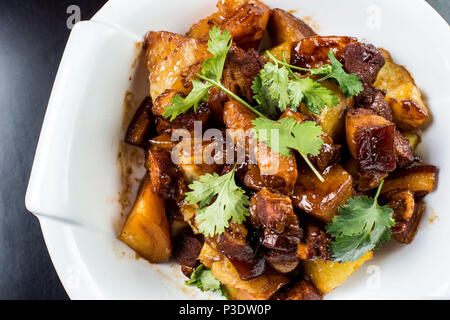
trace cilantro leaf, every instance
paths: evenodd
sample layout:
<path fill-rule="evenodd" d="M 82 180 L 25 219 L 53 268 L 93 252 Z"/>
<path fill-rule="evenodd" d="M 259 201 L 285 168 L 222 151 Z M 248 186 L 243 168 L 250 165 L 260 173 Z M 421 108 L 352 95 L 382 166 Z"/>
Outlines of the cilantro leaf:
<path fill-rule="evenodd" d="M 259 104 L 256 107 L 256 109 L 265 115 L 270 118 L 276 118 L 277 114 L 278 101 L 272 98 L 270 94 L 267 86 L 262 84 L 261 78 L 259 76 L 254 79 L 253 84 L 251 88 L 254 94 L 253 99 Z"/>
<path fill-rule="evenodd" d="M 237 186 L 235 182 L 235 168 L 227 174 L 220 176 L 215 173 L 202 175 L 199 180 L 188 186 L 192 191 L 186 193 L 186 199 L 191 205 L 198 204 L 199 208 L 197 210 L 199 214 L 196 217 L 199 231 L 206 236 L 212 236 L 223 233 L 229 225 L 229 219 L 236 223 L 242 223 L 249 214 L 247 207 L 249 204 L 249 200 L 243 189 Z M 214 202 L 210 204 L 214 197 L 216 197 Z"/>
<path fill-rule="evenodd" d="M 263 87 L 264 86 L 267 88 L 271 98 L 278 101 L 278 106 L 282 112 L 286 109 L 289 104 L 290 100 L 288 91 L 289 75 L 289 70 L 285 67 L 278 67 L 277 65 L 270 63 L 266 63 L 263 68 L 260 72 L 259 76 L 261 79 Z"/>
<path fill-rule="evenodd" d="M 324 143 L 322 138 L 323 132 L 322 128 L 316 122 L 312 121 L 306 121 L 300 124 L 296 123 L 292 128 L 292 132 L 295 139 L 296 147 L 294 148 L 300 152 L 300 153 L 308 155 L 316 156 L 319 154 L 323 144 Z"/>
<path fill-rule="evenodd" d="M 189 280 L 185 281 L 185 285 L 190 286 L 194 286 L 198 287 L 201 291 L 220 291 L 223 296 L 227 297 L 226 293 L 220 281 L 213 276 L 210 270 L 204 268 L 203 264 L 200 264 L 194 271 L 191 275 Z"/>
<path fill-rule="evenodd" d="M 328 54 L 330 60 L 332 69 L 331 73 L 327 77 L 335 79 L 338 83 L 342 92 L 344 93 L 346 97 L 350 97 L 356 95 L 357 95 L 363 91 L 363 86 L 360 77 L 354 74 L 349 74 L 344 71 L 343 66 L 336 58 L 333 53 L 331 48 Z"/>
<path fill-rule="evenodd" d="M 192 80 L 193 88 L 187 97 L 183 98 L 178 95 L 171 99 L 171 105 L 165 108 L 164 117 L 169 118 L 170 116 L 170 121 L 173 121 L 177 116 L 186 112 L 192 108 L 196 111 L 200 102 L 203 101 L 212 85 L 210 84 L 204 83 L 198 80 Z"/>
<path fill-rule="evenodd" d="M 377 200 L 384 181 L 382 181 L 379 186 L 375 198 L 363 197 L 356 197 L 349 199 L 347 203 L 338 209 L 339 215 L 334 217 L 331 223 L 326 226 L 326 231 L 336 238 L 331 244 L 332 257 L 334 261 L 343 262 L 357 260 L 367 252 L 381 247 L 382 243 L 388 242 L 391 237 L 391 232 L 390 228 L 396 224 L 392 216 L 394 210 L 388 206 L 379 206 Z"/>
<path fill-rule="evenodd" d="M 289 86 L 289 91 L 292 103 L 290 107 L 296 110 L 302 100 L 305 100 L 308 109 L 314 113 L 319 114 L 322 109 L 326 106 L 334 106 L 338 104 L 339 100 L 335 93 L 322 85 L 318 82 L 311 79 L 312 78 L 306 77 L 308 78 L 301 78 L 294 80 L 290 81 Z"/>
<path fill-rule="evenodd" d="M 227 54 L 232 44 L 231 37 L 230 33 L 226 30 L 222 33 L 219 27 L 214 26 L 210 32 L 210 39 L 208 42 L 208 50 L 214 57 L 205 60 L 202 66 L 202 71 L 203 75 L 207 77 L 216 81 L 220 81 L 222 77 L 223 70 Z"/>
<path fill-rule="evenodd" d="M 285 111 L 288 106 L 295 111 L 299 107 L 301 102 L 305 102 L 308 109 L 315 113 L 319 113 L 326 105 L 333 106 L 337 105 L 339 101 L 335 93 L 321 85 L 320 83 L 309 78 L 298 78 L 288 67 L 284 66 L 279 67 L 278 64 L 266 63 L 264 67 L 260 72 L 259 76 L 254 81 L 253 89 L 255 93 L 255 100 L 259 103 L 264 100 L 263 106 L 272 108 L 277 102 L 279 110 Z M 330 68 L 321 68 L 319 72 L 324 72 Z"/>
<path fill-rule="evenodd" d="M 306 121 L 302 123 L 298 123 L 294 118 L 283 118 L 276 121 L 260 117 L 252 121 L 254 126 L 252 129 L 258 140 L 265 142 L 270 147 L 275 151 L 288 158 L 291 154 L 290 148 L 291 149 L 297 150 L 312 170 L 316 175 L 320 181 L 324 181 L 323 177 L 319 173 L 312 164 L 307 157 L 308 153 L 314 156 L 319 154 L 321 148 L 324 142 L 321 136 L 323 133 L 322 128 L 316 123 L 312 121 Z M 272 141 L 272 137 L 271 130 L 278 130 L 278 137 L 277 141 Z"/>

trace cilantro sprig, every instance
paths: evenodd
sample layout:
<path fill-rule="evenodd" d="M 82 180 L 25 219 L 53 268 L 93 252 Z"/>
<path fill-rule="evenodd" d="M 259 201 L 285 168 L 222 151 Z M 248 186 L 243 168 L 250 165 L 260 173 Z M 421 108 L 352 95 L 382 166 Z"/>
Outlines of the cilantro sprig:
<path fill-rule="evenodd" d="M 208 51 L 214 56 L 205 60 L 202 65 L 202 76 L 213 81 L 220 82 L 227 54 L 232 44 L 231 34 L 226 29 L 222 34 L 220 28 L 214 26 L 210 32 L 210 39 L 208 42 Z M 187 97 L 183 98 L 178 95 L 171 99 L 171 105 L 165 108 L 164 117 L 169 118 L 171 122 L 179 115 L 185 113 L 193 107 L 196 112 L 199 104 L 199 103 L 206 99 L 209 89 L 214 85 L 209 82 L 205 83 L 197 79 L 192 80 L 193 88 Z"/>
<path fill-rule="evenodd" d="M 264 109 L 268 100 L 261 97 L 270 97 L 273 101 L 277 101 L 279 109 L 283 111 L 289 107 L 296 112 L 301 102 L 305 103 L 308 109 L 317 114 L 326 106 L 334 106 L 338 104 L 339 100 L 336 94 L 308 76 L 303 78 L 296 75 L 292 70 L 299 67 L 292 66 L 285 62 L 277 59 L 268 50 L 266 53 L 275 63 L 268 62 L 260 72 L 259 76 L 255 79 L 252 88 L 255 94 L 254 99 L 260 103 L 260 108 Z M 312 75 L 316 72 L 329 72 L 328 68 L 322 68 L 319 70 L 313 70 Z"/>
<path fill-rule="evenodd" d="M 189 280 L 185 281 L 185 285 L 198 287 L 201 291 L 219 291 L 224 297 L 228 298 L 226 292 L 223 287 L 220 281 L 213 276 L 210 270 L 204 268 L 204 264 L 200 264 L 191 275 Z"/>
<path fill-rule="evenodd" d="M 223 233 L 228 226 L 230 220 L 237 224 L 242 223 L 249 214 L 247 206 L 249 205 L 249 199 L 244 190 L 236 185 L 235 178 L 235 168 L 230 172 L 221 176 L 217 174 L 205 174 L 200 177 L 198 181 L 194 181 L 189 187 L 192 191 L 186 193 L 186 200 L 191 204 L 200 206 L 197 210 L 196 222 L 198 225 L 198 230 L 206 236 L 212 236 Z M 215 198 L 214 202 L 211 201 Z"/>
<path fill-rule="evenodd" d="M 363 91 L 363 86 L 360 77 L 355 74 L 350 74 L 345 71 L 342 64 L 338 61 L 333 52 L 330 48 L 328 55 L 331 64 L 326 64 L 318 68 L 313 69 L 309 69 L 295 66 L 290 64 L 285 61 L 284 57 L 284 53 L 282 53 L 283 57 L 283 62 L 275 57 L 268 51 L 266 51 L 266 55 L 272 60 L 276 63 L 287 68 L 293 77 L 295 75 L 292 70 L 296 70 L 308 72 L 311 75 L 321 76 L 322 77 L 316 81 L 320 83 L 325 80 L 329 79 L 333 79 L 337 81 L 339 85 L 341 90 L 347 98 L 357 95 Z"/>
<path fill-rule="evenodd" d="M 378 188 L 375 198 L 370 198 L 366 196 L 360 197 L 354 197 L 348 200 L 347 204 L 340 207 L 338 211 L 340 215 L 334 217 L 331 223 L 326 226 L 326 231 L 336 239 L 331 243 L 332 260 L 339 262 L 355 261 L 371 250 L 380 248 L 382 244 L 388 242 L 391 238 L 392 234 L 390 228 L 396 224 L 392 216 L 394 210 L 388 206 L 382 206 L 378 205 L 377 201 L 384 182 L 383 180 Z"/>
<path fill-rule="evenodd" d="M 325 182 L 321 175 L 308 159 L 307 154 L 318 156 L 324 142 L 321 137 L 323 134 L 322 128 L 314 121 L 306 121 L 299 124 L 294 118 L 283 118 L 277 121 L 272 120 L 260 117 L 252 121 L 254 126 L 252 129 L 259 140 L 265 142 L 273 149 L 278 149 L 277 152 L 284 156 L 290 156 L 290 149 L 297 150 L 321 182 Z M 279 135 L 278 141 L 271 141 L 270 130 L 277 130 Z"/>

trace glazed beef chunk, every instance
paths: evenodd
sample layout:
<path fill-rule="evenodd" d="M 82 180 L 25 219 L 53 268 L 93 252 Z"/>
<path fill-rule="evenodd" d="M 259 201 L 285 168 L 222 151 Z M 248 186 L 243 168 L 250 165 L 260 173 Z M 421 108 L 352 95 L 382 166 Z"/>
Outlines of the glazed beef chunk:
<path fill-rule="evenodd" d="M 284 290 L 274 296 L 273 300 L 322 300 L 322 295 L 314 286 L 310 281 L 306 280 L 302 280 L 294 285 L 291 285 Z"/>
<path fill-rule="evenodd" d="M 321 225 L 312 219 L 307 218 L 303 227 L 304 233 L 303 238 L 301 242 L 298 246 L 297 251 L 299 257 L 304 260 L 314 259 L 318 258 L 324 260 L 330 260 L 330 255 L 328 250 L 331 239 L 327 235 L 322 225 Z"/>
<path fill-rule="evenodd" d="M 361 108 L 368 109 L 374 111 L 378 115 L 390 121 L 393 121 L 393 116 L 392 109 L 388 102 L 385 99 L 384 92 L 368 84 L 364 84 L 364 91 L 355 98 L 355 106 Z"/>
<path fill-rule="evenodd" d="M 147 163 L 148 168 L 150 172 L 151 187 L 153 192 L 164 199 L 174 199 L 175 195 L 178 185 L 178 179 L 180 176 L 179 168 L 172 162 L 170 152 L 163 150 L 148 150 Z"/>
<path fill-rule="evenodd" d="M 291 199 L 286 196 L 274 193 L 264 188 L 252 197 L 250 207 L 250 215 L 249 222 L 253 228 L 259 228 L 262 232 L 262 244 L 265 248 L 265 259 L 273 268 L 280 272 L 285 273 L 291 272 L 297 267 L 299 260 L 295 251 L 302 235 L 302 231 L 299 225 L 299 221 L 297 216 L 294 212 Z"/>
<path fill-rule="evenodd" d="M 415 157 L 411 148 L 409 141 L 397 130 L 396 130 L 394 142 L 395 142 L 395 150 L 396 156 L 397 168 L 404 168 L 410 165 L 415 161 Z"/>
<path fill-rule="evenodd" d="M 248 230 L 242 225 L 231 224 L 229 228 L 217 238 L 217 249 L 228 258 L 235 268 L 242 280 L 249 280 L 259 276 L 265 272 L 265 261 L 258 249 L 258 243 L 252 243 L 252 239 L 248 239 Z"/>
<path fill-rule="evenodd" d="M 372 84 L 376 77 L 379 71 L 385 64 L 385 59 L 381 52 L 374 46 L 370 44 L 352 43 L 347 46 L 344 56 L 345 64 L 345 70 L 349 73 L 357 74 L 361 79 L 365 83 Z"/>
<path fill-rule="evenodd" d="M 197 258 L 200 252 L 203 245 L 199 238 L 192 234 L 192 232 L 186 227 L 177 238 L 175 244 L 173 254 L 175 261 L 182 267 L 182 271 L 188 278 L 198 264 Z"/>
<path fill-rule="evenodd" d="M 346 113 L 345 124 L 346 128 L 347 144 L 350 152 L 357 161 L 359 169 L 363 171 L 375 171 L 390 172 L 395 170 L 396 166 L 396 161 L 394 143 L 396 129 L 395 124 L 378 115 L 372 111 L 364 109 L 351 109 Z"/>
<path fill-rule="evenodd" d="M 257 76 L 264 65 L 264 63 L 257 52 L 253 49 L 246 51 L 236 46 L 232 46 L 228 52 L 227 59 L 223 73 L 223 83 L 225 87 L 237 94 L 246 98 L 247 100 L 252 101 L 253 93 L 251 87 L 253 83 L 253 79 Z"/>

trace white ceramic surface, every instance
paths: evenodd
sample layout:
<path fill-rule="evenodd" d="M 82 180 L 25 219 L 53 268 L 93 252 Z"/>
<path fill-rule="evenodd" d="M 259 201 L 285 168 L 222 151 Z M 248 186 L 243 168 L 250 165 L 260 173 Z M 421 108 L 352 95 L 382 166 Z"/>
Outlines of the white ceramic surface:
<path fill-rule="evenodd" d="M 49 251 L 60 278 L 70 297 L 74 299 L 187 299 L 217 297 L 183 285 L 184 277 L 174 264 L 151 265 L 142 259 L 136 260 L 133 252 L 115 238 L 121 209 L 117 199 L 121 186 L 117 157 L 119 142 L 123 135 L 121 128 L 124 94 L 131 87 L 132 66 L 136 56 L 135 41 L 141 41 L 147 30 L 166 30 L 184 34 L 192 23 L 214 11 L 215 0 L 170 0 L 162 1 L 140 0 L 111 0 L 88 22 L 82 22 L 76 25 L 69 39 L 52 92 L 40 138 L 26 197 L 26 207 L 39 218 Z M 433 121 L 426 131 L 419 152 L 427 161 L 440 167 L 438 190 L 426 198 L 428 209 L 415 240 L 411 245 L 403 246 L 392 242 L 377 253 L 375 258 L 366 264 L 327 298 L 336 299 L 450 298 L 450 216 L 447 211 L 450 191 L 450 144 L 449 140 L 450 100 L 450 88 L 448 78 L 450 74 L 450 32 L 448 24 L 423 0 L 296 0 L 266 0 L 269 6 L 292 10 L 301 18 L 305 17 L 320 35 L 351 35 L 389 50 L 395 61 L 405 65 L 413 75 L 431 110 Z M 439 216 L 433 224 L 427 220 L 433 215 Z"/>

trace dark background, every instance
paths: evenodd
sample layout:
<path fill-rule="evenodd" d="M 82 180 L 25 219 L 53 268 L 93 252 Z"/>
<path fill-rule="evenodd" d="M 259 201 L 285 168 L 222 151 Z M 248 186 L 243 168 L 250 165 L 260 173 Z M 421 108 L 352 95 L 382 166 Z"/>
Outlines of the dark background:
<path fill-rule="evenodd" d="M 60 60 L 70 31 L 65 24 L 70 14 L 66 13 L 68 6 L 75 4 L 81 8 L 81 20 L 88 20 L 107 0 L 0 0 L 0 299 L 69 299 L 54 269 L 45 245 L 38 220 L 25 209 L 24 199 L 35 150 L 48 100 Z M 450 0 L 428 0 L 446 20 L 450 21 Z"/>

